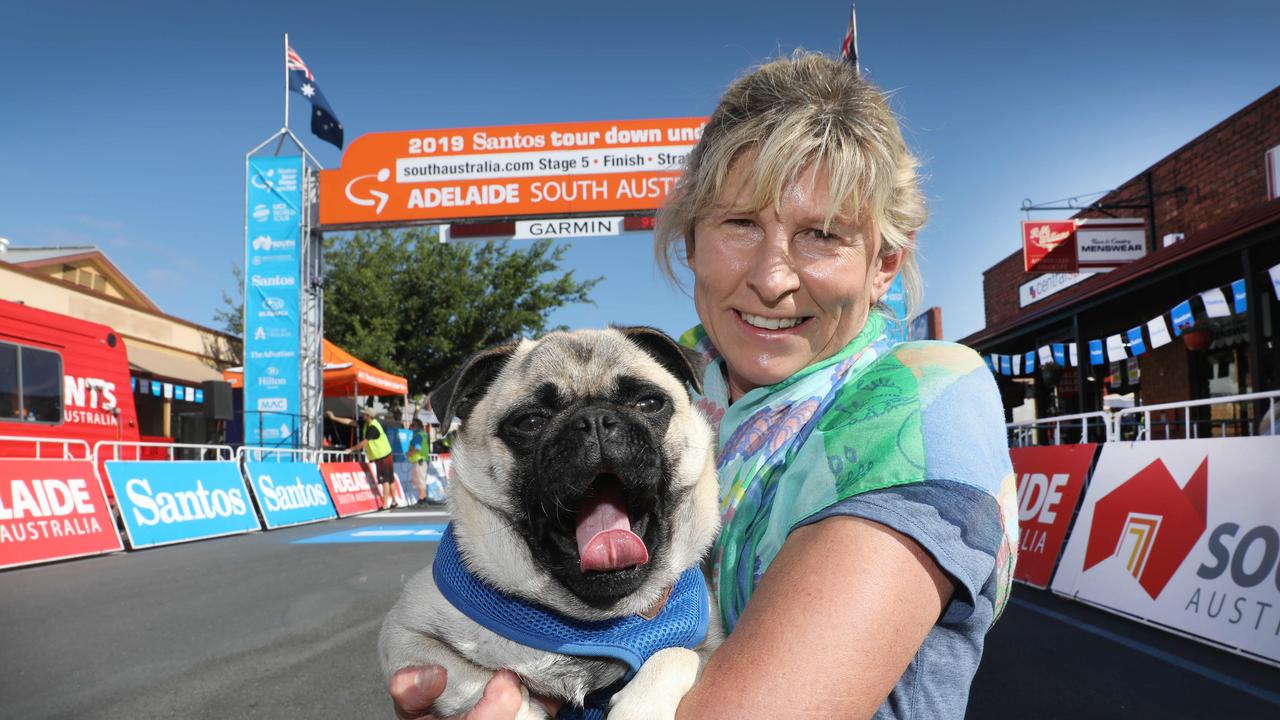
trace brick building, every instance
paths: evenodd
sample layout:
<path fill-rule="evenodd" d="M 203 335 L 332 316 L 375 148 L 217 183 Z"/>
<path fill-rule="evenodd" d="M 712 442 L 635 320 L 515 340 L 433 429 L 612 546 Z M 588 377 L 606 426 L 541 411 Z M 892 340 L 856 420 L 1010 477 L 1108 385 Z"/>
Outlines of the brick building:
<path fill-rule="evenodd" d="M 960 340 L 988 357 L 1036 355 L 1033 372 L 996 371 L 1011 419 L 1040 418 L 1135 404 L 1145 405 L 1280 389 L 1280 302 L 1269 270 L 1280 262 L 1280 93 L 1279 86 L 1107 194 L 1072 218 L 1139 218 L 1146 222 L 1146 256 L 1108 272 L 1046 275 L 1026 273 L 1021 249 L 983 272 L 986 328 Z M 1200 413 L 1197 433 L 1239 434 L 1262 410 L 1243 403 Z M 1039 348 L 1070 349 L 1074 344 L 1078 365 L 1065 361 L 1046 368 L 1039 361 Z M 1124 359 L 1105 351 L 1102 363 L 1090 357 L 1090 342 L 1121 336 Z M 1201 293 L 1219 288 L 1228 301 L 1226 311 L 1207 307 Z M 1181 307 L 1180 318 L 1186 318 L 1187 300 L 1195 328 L 1175 328 L 1171 310 Z M 1172 426 L 1182 424 L 1181 412 L 1152 420 Z M 1147 326 L 1162 318 L 1172 341 L 1165 343 L 1158 327 Z"/>

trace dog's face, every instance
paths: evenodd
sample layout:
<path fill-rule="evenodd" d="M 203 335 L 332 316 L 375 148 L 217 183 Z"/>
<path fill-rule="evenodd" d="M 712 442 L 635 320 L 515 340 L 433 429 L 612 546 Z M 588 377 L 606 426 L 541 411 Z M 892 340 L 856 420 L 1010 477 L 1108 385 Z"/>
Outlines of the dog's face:
<path fill-rule="evenodd" d="M 488 351 L 472 359 L 451 385 L 436 392 L 432 401 L 445 422 L 455 412 L 463 424 L 453 447 L 454 477 L 450 495 L 459 545 L 472 570 L 497 587 L 570 614 L 588 618 L 642 611 L 657 601 L 683 570 L 697 563 L 715 536 L 718 518 L 711 429 L 689 400 L 685 382 L 697 382 L 697 373 L 675 342 L 655 330 L 635 328 L 561 333 Z"/>

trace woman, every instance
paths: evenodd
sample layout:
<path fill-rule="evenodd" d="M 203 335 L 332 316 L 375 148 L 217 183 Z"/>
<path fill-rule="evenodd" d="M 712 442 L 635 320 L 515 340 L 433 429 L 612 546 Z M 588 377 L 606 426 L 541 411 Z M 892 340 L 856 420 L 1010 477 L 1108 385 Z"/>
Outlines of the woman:
<path fill-rule="evenodd" d="M 680 718 L 869 717 L 962 717 L 985 635 L 1007 600 L 1016 542 L 1015 492 L 996 387 L 977 354 L 949 343 L 890 343 L 878 304 L 898 273 L 913 292 L 919 281 L 912 252 L 926 216 L 916 166 L 881 92 L 840 64 L 817 55 L 800 54 L 762 66 L 730 86 L 713 115 L 654 234 L 659 256 L 666 269 L 681 249 L 694 278 L 694 299 L 701 324 L 684 337 L 709 359 L 699 405 L 720 428 L 718 464 L 724 527 L 712 555 L 712 571 L 728 636 L 680 707 Z M 402 718 L 428 706 L 443 679 L 438 672 L 405 670 L 391 680 Z M 521 698 L 515 679 L 505 671 L 497 675 L 470 718 L 510 718 Z"/>

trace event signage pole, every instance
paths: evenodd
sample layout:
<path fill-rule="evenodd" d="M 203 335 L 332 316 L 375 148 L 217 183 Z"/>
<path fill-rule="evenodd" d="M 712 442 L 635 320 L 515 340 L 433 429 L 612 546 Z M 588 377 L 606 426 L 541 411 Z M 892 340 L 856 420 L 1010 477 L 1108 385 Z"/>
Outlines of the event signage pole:
<path fill-rule="evenodd" d="M 285 53 L 284 68 L 284 120 L 283 129 L 287 131 L 289 124 L 289 81 L 288 58 L 289 45 L 288 40 L 288 34 L 284 33 L 284 49 Z"/>
<path fill-rule="evenodd" d="M 246 444 L 296 447 L 299 440 L 297 418 L 301 412 L 301 305 L 302 209 L 304 172 L 302 155 L 272 156 L 248 156 L 246 166 L 246 238 L 244 372 L 245 411 L 251 421 L 246 423 Z"/>

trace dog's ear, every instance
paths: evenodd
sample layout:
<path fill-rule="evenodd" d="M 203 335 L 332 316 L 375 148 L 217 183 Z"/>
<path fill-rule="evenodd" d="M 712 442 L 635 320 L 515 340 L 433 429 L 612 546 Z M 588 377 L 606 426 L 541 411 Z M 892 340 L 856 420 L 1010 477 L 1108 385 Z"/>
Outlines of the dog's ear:
<path fill-rule="evenodd" d="M 628 339 L 649 355 L 681 381 L 692 386 L 696 392 L 702 393 L 702 379 L 705 363 L 700 353 L 682 346 L 663 332 L 653 328 L 641 326 L 615 328 Z"/>
<path fill-rule="evenodd" d="M 433 412 L 438 416 L 442 427 L 446 433 L 455 416 L 464 423 L 475 405 L 487 390 L 489 386 L 513 355 L 518 345 L 518 340 L 481 351 L 468 359 L 460 370 L 432 393 L 430 403 Z"/>

